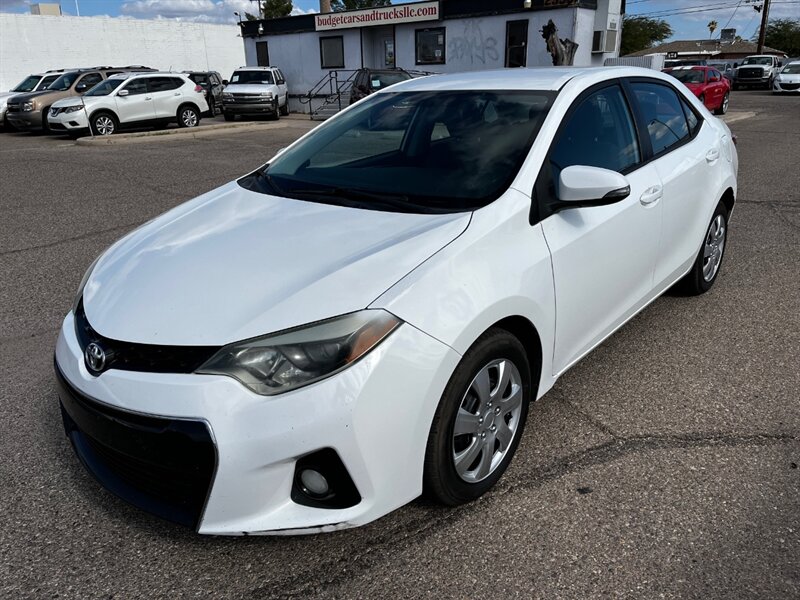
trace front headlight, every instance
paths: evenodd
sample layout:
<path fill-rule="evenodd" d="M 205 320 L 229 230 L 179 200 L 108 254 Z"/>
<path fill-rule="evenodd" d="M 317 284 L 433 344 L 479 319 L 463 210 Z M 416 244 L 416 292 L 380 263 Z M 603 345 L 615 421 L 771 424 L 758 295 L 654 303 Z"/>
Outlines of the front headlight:
<path fill-rule="evenodd" d="M 262 395 L 274 395 L 309 384 L 327 377 L 347 367 L 368 353 L 401 324 L 400 320 L 384 310 L 364 310 L 280 333 L 231 344 L 224 347 L 198 369 L 195 373 L 225 375 L 235 378 L 255 393 Z"/>
<path fill-rule="evenodd" d="M 22 111 L 28 112 L 34 110 L 34 103 L 32 102 L 24 102 L 22 105 Z"/>
<path fill-rule="evenodd" d="M 261 96 L 270 98 L 273 96 L 272 92 L 261 92 L 260 94 Z"/>
<path fill-rule="evenodd" d="M 64 114 L 65 113 L 71 113 L 80 111 L 82 108 L 82 106 L 78 105 L 75 106 L 69 106 L 63 109 Z"/>
<path fill-rule="evenodd" d="M 225 99 L 231 99 L 233 98 L 233 94 L 229 92 L 223 92 L 222 97 Z"/>

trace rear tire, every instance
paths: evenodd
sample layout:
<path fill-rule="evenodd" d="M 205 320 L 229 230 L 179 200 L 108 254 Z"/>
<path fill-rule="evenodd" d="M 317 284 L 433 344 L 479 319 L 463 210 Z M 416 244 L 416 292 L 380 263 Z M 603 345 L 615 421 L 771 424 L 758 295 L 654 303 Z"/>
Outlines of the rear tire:
<path fill-rule="evenodd" d="M 42 109 L 42 133 L 46 134 L 50 134 L 50 129 L 48 120 L 47 116 L 51 110 L 49 106 Z"/>
<path fill-rule="evenodd" d="M 691 270 L 677 285 L 678 290 L 687 295 L 700 295 L 710 290 L 719 274 L 727 244 L 728 212 L 724 204 L 720 202 L 715 210 L 705 234 L 702 245 Z"/>
<path fill-rule="evenodd" d="M 531 371 L 525 350 L 520 341 L 505 329 L 493 328 L 481 336 L 466 353 L 450 378 L 436 411 L 429 434 L 424 465 L 423 486 L 426 495 L 444 504 L 453 506 L 475 500 L 494 486 L 510 464 L 523 433 L 531 396 Z"/>
<path fill-rule="evenodd" d="M 200 121 L 200 115 L 198 110 L 192 106 L 184 105 L 179 108 L 177 115 L 178 126 L 182 128 L 187 128 L 196 127 Z"/>
<path fill-rule="evenodd" d="M 287 95 L 285 103 L 280 109 L 280 113 L 284 116 L 288 116 L 289 114 L 288 99 L 288 95 Z"/>
<path fill-rule="evenodd" d="M 720 105 L 714 112 L 715 115 L 722 115 L 726 114 L 728 108 L 729 100 L 729 94 L 727 91 Z"/>

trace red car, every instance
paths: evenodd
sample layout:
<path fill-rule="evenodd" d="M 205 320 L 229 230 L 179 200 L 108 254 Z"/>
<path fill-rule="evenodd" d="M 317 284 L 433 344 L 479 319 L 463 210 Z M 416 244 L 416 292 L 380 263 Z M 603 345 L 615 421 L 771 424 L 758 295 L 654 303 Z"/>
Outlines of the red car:
<path fill-rule="evenodd" d="M 729 81 L 715 68 L 704 66 L 687 66 L 665 69 L 664 73 L 668 73 L 680 81 L 694 93 L 709 110 L 713 110 L 714 114 L 721 115 L 725 114 L 728 108 L 731 86 Z"/>

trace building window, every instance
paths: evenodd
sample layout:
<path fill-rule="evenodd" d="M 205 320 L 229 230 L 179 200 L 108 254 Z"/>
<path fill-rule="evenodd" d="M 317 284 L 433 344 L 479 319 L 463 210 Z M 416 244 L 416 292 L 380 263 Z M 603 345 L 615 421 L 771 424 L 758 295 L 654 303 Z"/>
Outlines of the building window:
<path fill-rule="evenodd" d="M 445 55 L 445 27 L 439 28 L 420 29 L 416 30 L 416 65 L 435 64 L 445 64 L 446 60 Z"/>
<path fill-rule="evenodd" d="M 270 66 L 268 46 L 268 42 L 264 41 L 265 42 L 256 42 L 257 66 Z"/>
<path fill-rule="evenodd" d="M 345 68 L 343 45 L 343 36 L 336 36 L 334 37 L 328 37 L 320 38 L 320 45 L 321 67 L 325 69 Z"/>

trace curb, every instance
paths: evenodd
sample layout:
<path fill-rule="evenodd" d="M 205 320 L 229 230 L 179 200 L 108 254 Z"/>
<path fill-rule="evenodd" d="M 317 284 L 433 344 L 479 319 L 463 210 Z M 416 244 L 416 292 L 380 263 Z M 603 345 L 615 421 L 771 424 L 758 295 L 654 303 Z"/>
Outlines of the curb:
<path fill-rule="evenodd" d="M 242 132 L 290 127 L 290 123 L 278 122 L 255 122 L 222 124 L 203 126 L 192 128 L 181 128 L 152 131 L 116 134 L 111 136 L 83 137 L 76 140 L 76 145 L 89 146 L 101 146 L 163 141 L 171 141 L 177 138 L 187 138 L 195 139 L 228 133 L 234 130 Z"/>

